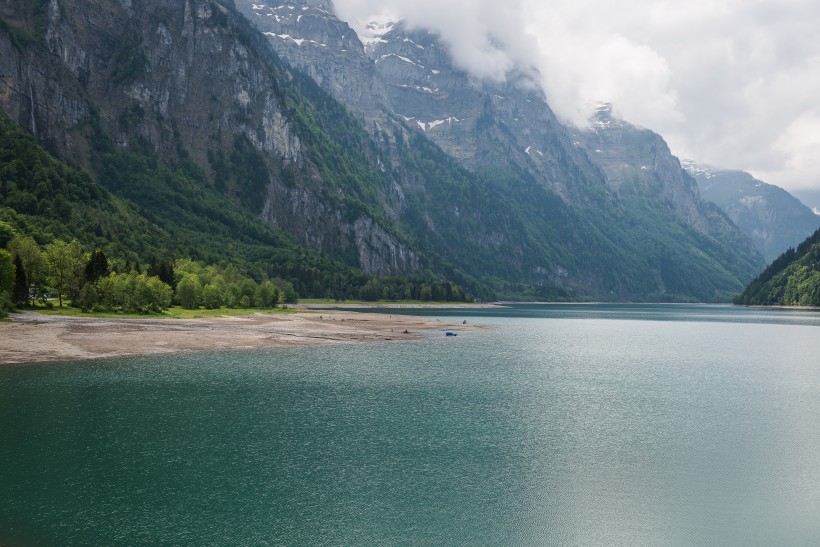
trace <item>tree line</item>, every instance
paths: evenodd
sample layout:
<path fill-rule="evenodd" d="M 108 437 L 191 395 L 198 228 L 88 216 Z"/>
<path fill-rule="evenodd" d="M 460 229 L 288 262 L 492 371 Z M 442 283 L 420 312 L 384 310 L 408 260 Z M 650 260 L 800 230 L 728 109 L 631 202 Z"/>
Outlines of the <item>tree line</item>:
<path fill-rule="evenodd" d="M 108 258 L 102 250 L 86 251 L 76 239 L 69 242 L 56 239 L 42 247 L 30 236 L 14 235 L 0 252 L 0 315 L 16 308 L 25 308 L 39 305 L 48 307 L 69 305 L 88 312 L 160 313 L 175 304 L 187 309 L 207 308 L 270 309 L 282 304 L 298 304 L 299 295 L 293 283 L 278 276 L 257 281 L 229 262 L 226 266 L 210 265 L 189 258 L 174 260 L 153 257 L 148 264 L 132 263 L 128 260 Z M 382 278 L 371 278 L 349 296 L 366 301 L 389 300 L 404 300 L 468 302 L 473 300 L 458 284 L 447 281 L 394 276 Z"/>
<path fill-rule="evenodd" d="M 188 309 L 206 308 L 215 309 L 223 307 L 269 309 L 281 303 L 297 303 L 298 295 L 291 283 L 280 278 L 266 279 L 259 282 L 242 273 L 232 264 L 222 267 L 186 259 L 174 261 L 156 258 L 146 265 L 109 258 L 99 249 L 87 253 L 76 239 L 69 242 L 56 240 L 42 247 L 31 237 L 16 235 L 10 239 L 5 249 L 0 249 L 0 312 L 5 313 L 11 309 L 31 307 L 37 304 L 62 307 L 69 304 L 86 312 L 95 311 L 137 313 L 159 313 L 175 304 Z"/>

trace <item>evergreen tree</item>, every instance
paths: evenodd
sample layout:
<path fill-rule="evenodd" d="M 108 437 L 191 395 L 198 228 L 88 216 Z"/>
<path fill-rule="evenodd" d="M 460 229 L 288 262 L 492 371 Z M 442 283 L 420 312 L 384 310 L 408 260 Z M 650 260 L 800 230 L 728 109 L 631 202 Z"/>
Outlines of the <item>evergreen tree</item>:
<path fill-rule="evenodd" d="M 91 255 L 86 265 L 85 272 L 85 278 L 87 282 L 94 283 L 100 278 L 108 275 L 109 269 L 108 261 L 102 250 L 96 249 Z"/>
<path fill-rule="evenodd" d="M 150 277 L 158 277 L 163 282 L 174 288 L 175 284 L 173 262 L 169 260 L 158 258 L 154 256 L 151 261 L 148 268 L 147 273 Z"/>
<path fill-rule="evenodd" d="M 28 284 L 26 290 L 25 302 L 27 303 L 30 299 L 29 294 L 29 288 L 33 288 L 36 294 L 41 291 L 45 283 L 47 268 L 47 264 L 42 252 L 34 239 L 30 236 L 26 237 L 17 236 L 9 242 L 8 250 L 14 254 L 20 259 L 22 268 L 25 273 L 25 280 Z"/>

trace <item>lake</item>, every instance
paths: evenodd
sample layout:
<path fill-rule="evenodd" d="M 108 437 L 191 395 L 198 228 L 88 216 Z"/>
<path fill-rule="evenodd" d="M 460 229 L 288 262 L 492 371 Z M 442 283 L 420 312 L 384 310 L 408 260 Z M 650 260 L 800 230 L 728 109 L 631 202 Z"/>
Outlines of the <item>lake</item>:
<path fill-rule="evenodd" d="M 0 374 L 0 545 L 479 545 L 767 545 L 820 544 L 820 313 L 710 305 L 517 305 L 505 309 L 389 310 L 492 325 L 450 337 L 436 331 L 421 341 L 294 349 L 192 354 L 84 362 L 1 366 Z"/>

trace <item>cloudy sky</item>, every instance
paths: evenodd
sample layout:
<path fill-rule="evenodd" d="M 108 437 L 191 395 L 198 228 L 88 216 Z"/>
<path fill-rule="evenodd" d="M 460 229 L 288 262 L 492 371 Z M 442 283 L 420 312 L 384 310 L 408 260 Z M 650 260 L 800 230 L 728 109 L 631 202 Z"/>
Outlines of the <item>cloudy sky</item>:
<path fill-rule="evenodd" d="M 662 133 L 676 155 L 719 167 L 745 169 L 763 180 L 791 190 L 820 189 L 820 4 L 815 0 L 625 0 L 615 3 L 596 0 L 348 0 L 334 0 L 340 16 L 354 25 L 379 12 L 403 16 L 410 24 L 439 32 L 459 65 L 482 78 L 502 79 L 512 70 L 536 69 L 551 106 L 565 120 L 582 125 L 595 102 L 612 102 L 621 118 Z"/>

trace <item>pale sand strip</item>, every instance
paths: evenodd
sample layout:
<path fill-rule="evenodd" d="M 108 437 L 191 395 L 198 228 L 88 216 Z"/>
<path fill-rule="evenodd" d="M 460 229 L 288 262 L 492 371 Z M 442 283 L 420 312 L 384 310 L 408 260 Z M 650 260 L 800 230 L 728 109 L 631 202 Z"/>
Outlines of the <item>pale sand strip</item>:
<path fill-rule="evenodd" d="M 188 320 L 155 318 L 137 319 L 114 319 L 50 316 L 29 312 L 12 314 L 10 321 L 0 322 L 0 364 L 75 360 L 194 351 L 267 348 L 327 344 L 419 339 L 421 331 L 444 336 L 445 329 L 461 331 L 478 328 L 472 325 L 428 320 L 411 316 L 326 311 L 283 315 L 252 314 L 247 316 Z"/>

